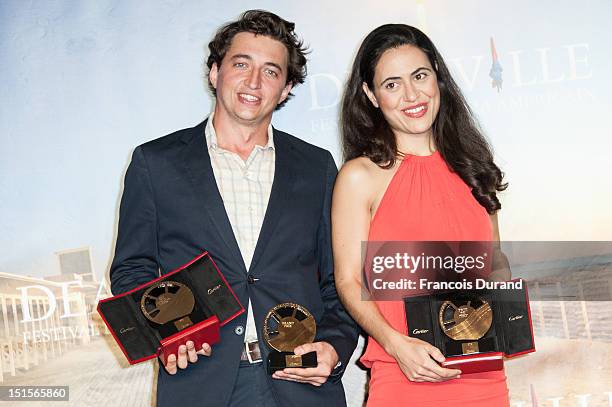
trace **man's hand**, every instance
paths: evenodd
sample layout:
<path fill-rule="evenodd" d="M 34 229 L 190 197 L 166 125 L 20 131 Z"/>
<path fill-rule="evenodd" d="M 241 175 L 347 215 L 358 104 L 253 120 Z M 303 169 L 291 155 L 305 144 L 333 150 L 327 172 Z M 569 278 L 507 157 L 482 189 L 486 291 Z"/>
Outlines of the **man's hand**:
<path fill-rule="evenodd" d="M 417 382 L 440 382 L 453 379 L 460 377 L 461 371 L 456 369 L 449 369 L 441 367 L 438 363 L 444 362 L 445 358 L 438 348 L 424 341 L 403 335 L 398 335 L 388 353 L 395 358 L 401 370 L 410 381 Z"/>
<path fill-rule="evenodd" d="M 293 352 L 297 355 L 302 355 L 316 350 L 318 365 L 314 368 L 285 368 L 284 370 L 275 372 L 272 376 L 273 378 L 310 384 L 318 387 L 325 383 L 332 371 L 338 363 L 339 359 L 338 355 L 334 348 L 327 342 L 316 342 L 309 343 L 296 347 Z"/>
<path fill-rule="evenodd" d="M 178 351 L 178 363 L 176 354 L 170 354 L 167 359 L 167 364 L 164 366 L 167 372 L 171 375 L 177 374 L 177 368 L 184 369 L 188 366 L 188 362 L 195 363 L 198 359 L 198 354 L 208 356 L 210 356 L 212 352 L 211 346 L 207 343 L 203 343 L 200 350 L 196 351 L 193 341 L 187 341 L 185 345 L 180 345 Z"/>

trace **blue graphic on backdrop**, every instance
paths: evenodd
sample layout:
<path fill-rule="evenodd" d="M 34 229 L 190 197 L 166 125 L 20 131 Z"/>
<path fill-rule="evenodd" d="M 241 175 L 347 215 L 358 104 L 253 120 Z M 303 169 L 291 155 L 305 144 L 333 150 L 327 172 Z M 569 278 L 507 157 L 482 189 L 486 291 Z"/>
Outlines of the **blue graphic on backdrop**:
<path fill-rule="evenodd" d="M 494 40 L 491 36 L 490 40 L 490 44 L 492 57 L 492 65 L 489 74 L 492 80 L 492 87 L 497 89 L 498 92 L 500 92 L 502 88 L 503 80 L 502 74 L 503 70 L 498 58 L 495 46 Z"/>

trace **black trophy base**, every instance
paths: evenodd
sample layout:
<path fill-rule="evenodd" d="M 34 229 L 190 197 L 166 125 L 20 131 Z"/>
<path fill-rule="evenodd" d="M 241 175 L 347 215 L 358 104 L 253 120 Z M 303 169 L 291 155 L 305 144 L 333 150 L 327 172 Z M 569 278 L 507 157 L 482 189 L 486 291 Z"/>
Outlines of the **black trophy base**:
<path fill-rule="evenodd" d="M 317 367 L 318 364 L 316 352 L 313 351 L 300 356 L 296 355 L 291 352 L 271 352 L 268 357 L 267 364 L 268 373 L 272 374 L 277 371 L 287 368 L 306 368 Z"/>

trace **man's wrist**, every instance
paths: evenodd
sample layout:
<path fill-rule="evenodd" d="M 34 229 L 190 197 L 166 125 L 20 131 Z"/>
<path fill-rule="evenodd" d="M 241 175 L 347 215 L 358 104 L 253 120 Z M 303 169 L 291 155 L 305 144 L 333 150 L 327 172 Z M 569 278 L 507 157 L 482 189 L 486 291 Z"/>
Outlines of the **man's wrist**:
<path fill-rule="evenodd" d="M 320 341 L 323 343 L 327 344 L 331 350 L 332 356 L 332 364 L 331 362 L 332 369 L 330 373 L 329 377 L 333 377 L 339 375 L 342 371 L 342 361 L 341 361 L 338 353 L 332 344 L 326 341 Z"/>
<path fill-rule="evenodd" d="M 332 361 L 331 365 L 335 367 L 332 368 L 334 369 L 340 365 L 341 365 L 341 363 L 340 358 L 338 353 L 332 344 L 327 341 L 320 341 L 328 345 L 331 351 L 332 357 Z"/>

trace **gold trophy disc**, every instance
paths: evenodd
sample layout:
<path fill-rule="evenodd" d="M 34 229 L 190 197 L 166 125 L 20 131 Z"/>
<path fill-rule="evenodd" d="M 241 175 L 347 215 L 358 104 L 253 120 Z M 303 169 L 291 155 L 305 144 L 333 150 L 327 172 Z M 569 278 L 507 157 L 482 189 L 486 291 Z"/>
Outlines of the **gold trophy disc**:
<path fill-rule="evenodd" d="M 166 280 L 155 284 L 148 288 L 144 293 L 141 299 L 141 310 L 144 316 L 151 321 L 158 324 L 164 324 L 171 321 L 175 321 L 175 326 L 180 330 L 194 324 L 189 317 L 195 306 L 195 299 L 193 294 L 189 287 L 179 282 Z"/>
<path fill-rule="evenodd" d="M 316 332 L 316 322 L 314 318 L 307 309 L 298 304 L 292 303 L 283 303 L 272 308 L 267 314 L 264 320 L 263 332 L 264 340 L 270 347 L 280 352 L 292 352 L 296 347 L 306 343 L 314 342 Z"/>
<path fill-rule="evenodd" d="M 441 305 L 439 312 L 439 323 L 442 330 L 449 338 L 456 340 L 477 340 L 483 337 L 491 327 L 493 319 L 493 315 L 491 307 L 489 303 L 480 297 L 455 302 L 448 300 Z M 467 353 L 474 353 L 473 345 L 467 348 Z M 476 352 L 478 351 L 476 343 Z"/>

